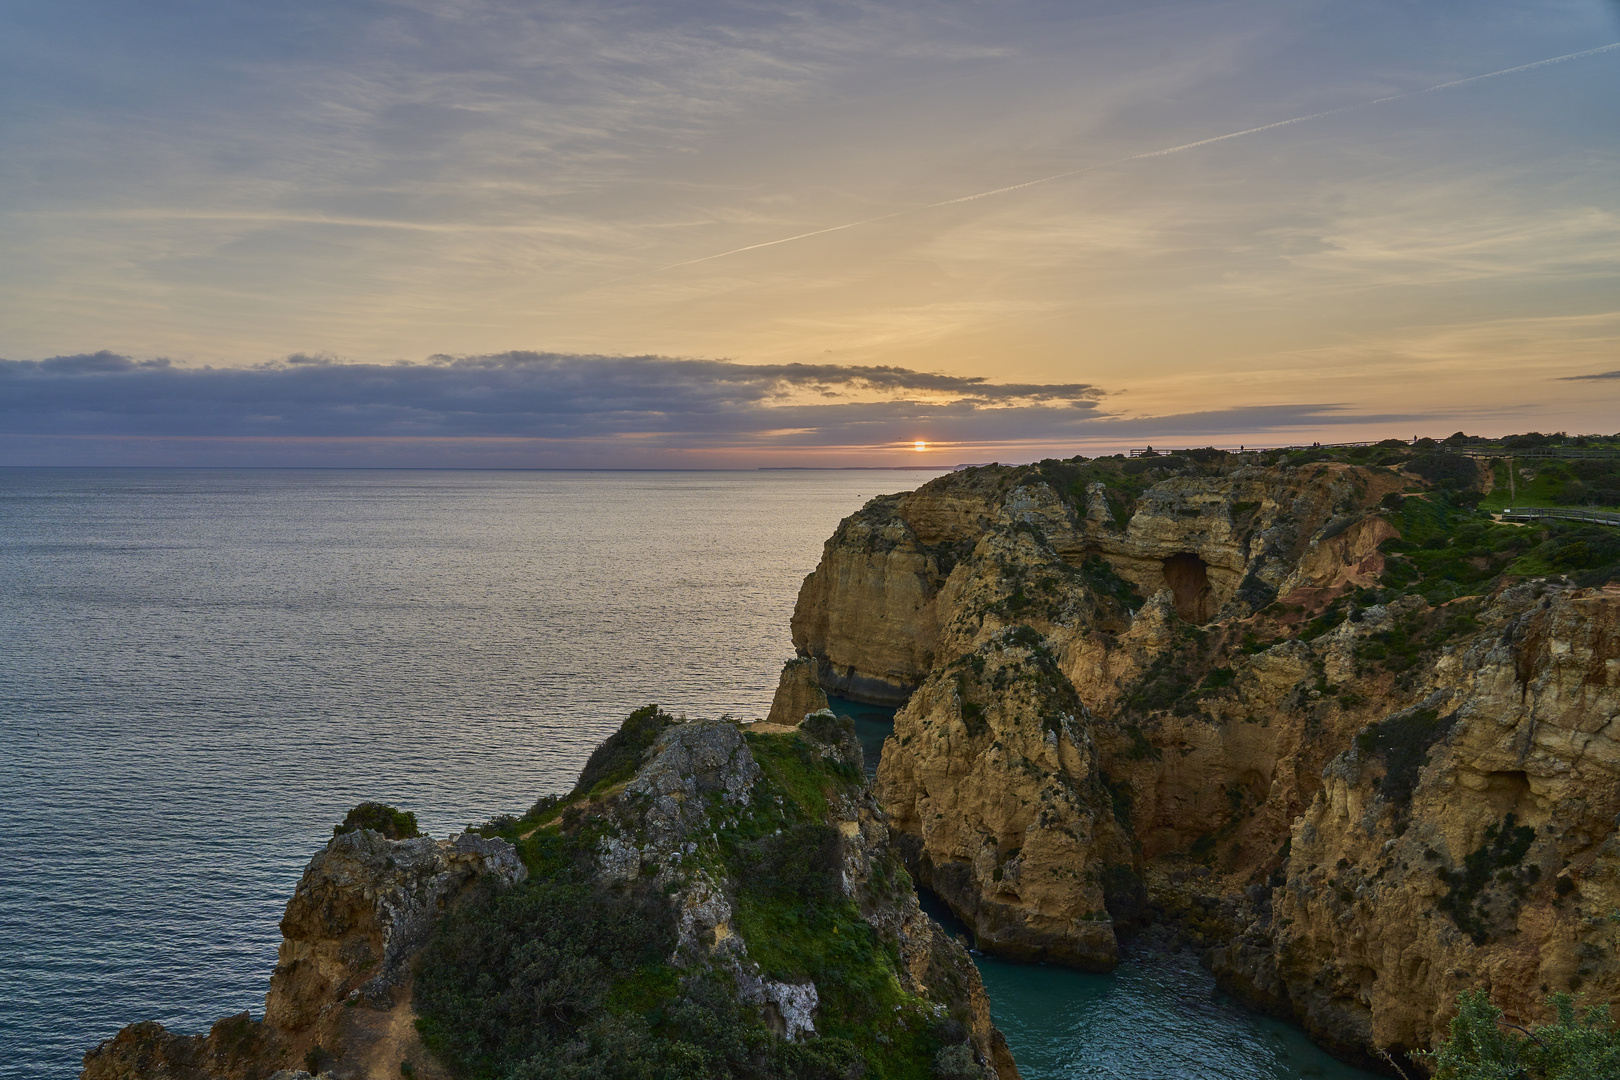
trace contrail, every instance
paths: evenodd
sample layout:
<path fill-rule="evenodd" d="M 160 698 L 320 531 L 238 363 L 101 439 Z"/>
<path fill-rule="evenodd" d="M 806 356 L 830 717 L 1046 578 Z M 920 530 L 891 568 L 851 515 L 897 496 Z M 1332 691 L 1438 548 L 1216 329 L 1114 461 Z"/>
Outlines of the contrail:
<path fill-rule="evenodd" d="M 805 239 L 851 229 L 926 210 L 950 206 L 1009 193 L 1134 161 L 1165 156 L 1361 109 L 1468 85 L 1480 81 L 1512 75 L 1620 49 L 1620 41 L 1603 46 L 1352 104 L 1274 122 L 1178 145 L 1144 152 L 1019 183 L 935 202 L 913 206 L 852 222 L 813 230 L 629 274 L 601 282 L 598 287 Z"/>

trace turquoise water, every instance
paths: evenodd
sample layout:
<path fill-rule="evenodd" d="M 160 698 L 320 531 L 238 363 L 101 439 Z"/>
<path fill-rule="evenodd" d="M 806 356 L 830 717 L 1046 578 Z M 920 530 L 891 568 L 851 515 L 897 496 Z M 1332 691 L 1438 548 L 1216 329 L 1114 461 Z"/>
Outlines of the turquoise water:
<path fill-rule="evenodd" d="M 283 907 L 306 862 L 350 805 L 374 797 L 411 809 L 434 835 L 530 805 L 539 794 L 568 789 L 588 753 L 632 709 L 651 701 L 690 715 L 764 716 L 790 645 L 787 622 L 800 585 L 839 520 L 876 494 L 913 488 L 926 478 L 914 472 L 630 473 L 0 469 L 0 947 L 0 1076 L 52 1080 L 77 1076 L 81 1053 L 128 1022 L 152 1018 L 185 1033 L 243 1009 L 261 1013 Z M 982 961 L 997 1015 L 1030 1079 L 1077 1075 L 1092 1060 L 1132 1078 L 1239 1075 L 1182 1071 L 1177 1040 L 1148 1038 L 1157 1029 L 1219 1053 L 1245 1076 L 1356 1076 L 1317 1068 L 1297 1034 L 1218 1003 L 1193 969 L 1148 985 L 1128 969 L 1108 978 Z M 888 711 L 851 706 L 863 743 L 874 756 L 891 721 Z"/>
<path fill-rule="evenodd" d="M 829 706 L 838 715 L 851 717 L 855 721 L 857 737 L 861 743 L 868 777 L 875 776 L 884 740 L 892 733 L 895 709 L 870 705 L 834 695 L 829 695 Z"/>
<path fill-rule="evenodd" d="M 1299 1029 L 1250 1012 L 1216 989 L 1213 978 L 1189 953 L 1133 959 L 1105 976 L 1040 965 L 1015 964 L 980 955 L 975 957 L 992 1004 L 993 1018 L 1005 1034 L 1025 1080 L 1093 1077 L 1149 1080 L 1373 1080 L 1373 1075 L 1340 1063 L 1310 1043 Z"/>
<path fill-rule="evenodd" d="M 974 957 L 991 1000 L 993 1016 L 1006 1037 L 1025 1080 L 1066 1080 L 1085 1077 L 1173 1080 L 1374 1080 L 1374 1075 L 1343 1064 L 1310 1043 L 1299 1028 L 1255 1014 L 1218 990 L 1214 979 L 1190 952 L 1135 957 L 1108 974 L 1085 973 L 1057 967 L 1006 962 L 974 951 Z M 853 717 L 865 752 L 868 775 L 875 774 L 884 739 L 892 732 L 894 710 L 829 695 L 829 704 L 836 713 Z M 953 934 L 970 940 L 968 929 L 933 893 L 922 893 L 924 909 Z"/>

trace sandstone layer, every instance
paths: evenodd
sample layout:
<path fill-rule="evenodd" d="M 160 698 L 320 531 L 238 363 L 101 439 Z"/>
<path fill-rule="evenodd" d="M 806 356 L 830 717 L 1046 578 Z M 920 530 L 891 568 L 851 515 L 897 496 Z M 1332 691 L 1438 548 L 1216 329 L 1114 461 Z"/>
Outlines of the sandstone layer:
<path fill-rule="evenodd" d="M 280 923 L 283 939 L 261 1022 L 245 1013 L 217 1022 L 206 1037 L 172 1034 L 154 1022 L 133 1024 L 85 1056 L 84 1080 L 257 1080 L 297 1064 L 321 1069 L 336 1066 L 338 1076 L 395 1080 L 406 1062 L 428 1079 L 441 1075 L 416 1036 L 410 1000 L 410 964 L 444 905 L 480 877 L 508 883 L 522 880 L 528 873 L 510 844 L 469 833 L 444 841 L 421 838 L 394 841 L 365 828 L 337 836 L 309 862 Z"/>
<path fill-rule="evenodd" d="M 1579 988 L 1601 1002 L 1615 997 L 1620 899 L 1614 879 L 1620 762 L 1613 757 L 1620 665 L 1614 594 L 1553 580 L 1496 579 L 1483 595 L 1430 604 L 1386 564 L 1405 498 L 1431 499 L 1412 474 L 1325 461 L 1296 467 L 1225 463 L 1157 472 L 1078 460 L 958 471 L 911 493 L 877 498 L 841 524 L 803 588 L 793 620 L 794 642 L 829 689 L 875 701 L 904 699 L 879 767 L 877 790 L 920 882 L 939 892 L 990 952 L 1108 968 L 1131 931 L 1168 924 L 1202 947 L 1229 988 L 1292 1020 L 1340 1055 L 1382 1069 L 1382 1053 L 1429 1047 L 1442 1034 L 1458 991 L 1486 985 L 1516 1022 L 1544 1019 L 1547 992 Z"/>

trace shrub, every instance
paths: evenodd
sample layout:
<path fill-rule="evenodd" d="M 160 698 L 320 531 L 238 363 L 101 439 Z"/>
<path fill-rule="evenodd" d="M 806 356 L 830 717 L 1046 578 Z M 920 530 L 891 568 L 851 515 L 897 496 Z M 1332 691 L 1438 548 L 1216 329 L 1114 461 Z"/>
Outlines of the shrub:
<path fill-rule="evenodd" d="M 361 829 L 370 829 L 378 832 L 390 839 L 410 839 L 420 835 L 414 813 L 400 811 L 389 805 L 381 802 L 367 801 L 359 804 L 348 812 L 342 823 L 334 827 L 333 832 L 335 836 Z"/>
<path fill-rule="evenodd" d="M 1527 868 L 1535 874 L 1517 870 L 1534 839 L 1534 830 L 1528 826 L 1517 826 L 1515 814 L 1509 813 L 1499 825 L 1486 828 L 1481 846 L 1466 856 L 1461 872 L 1443 868 L 1438 871 L 1439 878 L 1449 886 L 1448 892 L 1437 901 L 1436 906 L 1450 916 L 1457 927 L 1470 935 L 1476 945 L 1484 945 L 1489 939 L 1485 910 L 1479 899 L 1494 877 L 1502 884 L 1532 883 L 1539 878 L 1539 867 Z"/>
<path fill-rule="evenodd" d="M 1426 762 L 1432 746 L 1455 726 L 1456 713 L 1441 717 L 1435 709 L 1420 708 L 1368 726 L 1356 737 L 1356 744 L 1364 753 L 1381 755 L 1387 768 L 1380 785 L 1380 794 L 1402 810 L 1408 807 L 1422 768 Z"/>
<path fill-rule="evenodd" d="M 1434 1069 L 1435 1080 L 1584 1080 L 1620 1076 L 1620 1034 L 1613 1026 L 1607 1006 L 1593 1007 L 1577 1018 L 1573 1000 L 1568 994 L 1553 994 L 1547 1001 L 1557 1014 L 1555 1022 L 1521 1034 L 1503 1022 L 1502 1011 L 1491 1004 L 1486 990 L 1465 991 L 1458 999 L 1459 1011 L 1450 1024 L 1450 1036 L 1431 1053 L 1419 1055 Z"/>
<path fill-rule="evenodd" d="M 1089 555 L 1083 562 L 1080 568 L 1083 578 L 1090 589 L 1101 597 L 1105 597 L 1122 606 L 1133 609 L 1141 606 L 1145 601 L 1134 585 L 1119 576 L 1110 563 L 1099 556 Z"/>
<path fill-rule="evenodd" d="M 593 751 L 582 771 L 574 789 L 576 795 L 593 791 L 600 786 L 610 786 L 634 775 L 644 756 L 664 730 L 679 721 L 659 710 L 656 705 L 648 705 L 631 713 L 618 730 Z"/>
<path fill-rule="evenodd" d="M 583 1025 L 599 1017 L 612 984 L 643 966 L 659 964 L 674 946 L 675 915 L 667 899 L 644 888 L 616 892 L 563 876 L 499 890 L 486 886 L 445 916 L 422 955 L 414 992 L 426 1043 L 464 1077 L 500 1077 L 520 1063 L 551 1052 Z"/>
<path fill-rule="evenodd" d="M 838 831 L 823 824 L 806 822 L 795 825 L 741 846 L 732 863 L 744 891 L 765 898 L 798 898 L 807 904 L 833 900 L 841 896 L 841 874 L 843 862 L 842 838 Z"/>
<path fill-rule="evenodd" d="M 1419 455 L 1406 464 L 1406 469 L 1432 483 L 1458 487 L 1467 487 L 1478 479 L 1478 467 L 1474 460 L 1464 455 L 1437 452 Z"/>

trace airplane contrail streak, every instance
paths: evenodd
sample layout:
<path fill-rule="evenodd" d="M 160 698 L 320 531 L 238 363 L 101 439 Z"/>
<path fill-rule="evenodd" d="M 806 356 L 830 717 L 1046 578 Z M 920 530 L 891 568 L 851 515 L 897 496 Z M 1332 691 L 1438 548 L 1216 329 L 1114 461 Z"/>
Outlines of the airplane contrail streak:
<path fill-rule="evenodd" d="M 629 274 L 599 283 L 598 287 L 814 237 L 852 229 L 913 213 L 960 204 L 1009 193 L 1130 162 L 1165 156 L 1361 109 L 1455 88 L 1482 81 L 1520 73 L 1613 51 L 1620 50 L 1620 41 L 1603 46 L 1430 86 L 1295 117 L 1174 146 L 1139 153 L 1010 185 L 944 200 L 909 207 L 848 223 L 826 227 Z"/>

